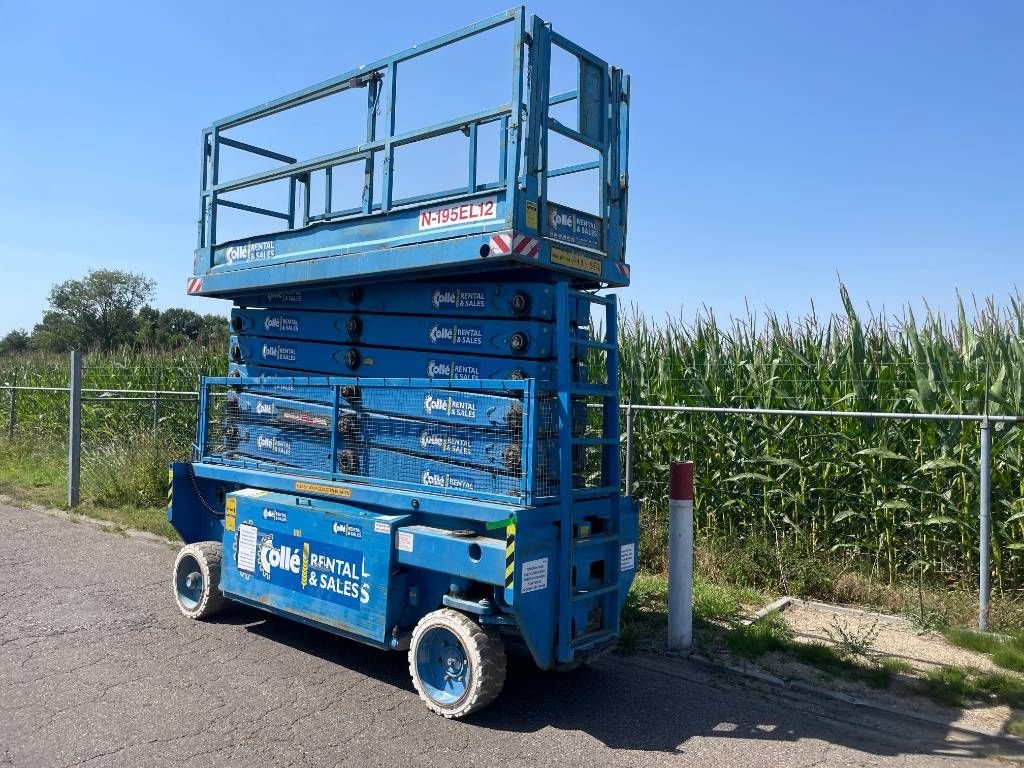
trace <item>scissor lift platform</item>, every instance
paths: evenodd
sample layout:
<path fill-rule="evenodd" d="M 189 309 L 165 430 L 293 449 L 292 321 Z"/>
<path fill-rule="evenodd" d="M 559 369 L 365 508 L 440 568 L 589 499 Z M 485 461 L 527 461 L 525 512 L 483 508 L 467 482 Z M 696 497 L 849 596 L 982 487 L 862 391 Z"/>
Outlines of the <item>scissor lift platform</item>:
<path fill-rule="evenodd" d="M 202 133 L 201 211 L 193 277 L 188 280 L 189 294 L 230 298 L 266 289 L 356 282 L 371 276 L 374 281 L 467 274 L 517 272 L 520 279 L 524 270 L 569 276 L 575 288 L 627 286 L 630 272 L 625 259 L 629 76 L 554 32 L 542 19 L 531 17 L 529 30 L 524 9 L 518 8 L 249 110 L 215 122 Z M 512 89 L 506 104 L 401 134 L 395 124 L 398 65 L 502 26 L 511 26 L 514 38 L 509 72 Z M 361 144 L 309 159 L 300 159 L 235 138 L 236 129 L 353 89 L 366 89 L 366 137 Z M 468 159 L 465 186 L 401 199 L 394 197 L 394 161 L 396 149 L 460 133 L 467 138 Z M 589 172 L 598 179 L 598 210 L 590 213 L 548 200 L 549 179 Z M 246 236 L 227 240 L 218 238 L 218 215 L 227 207 L 279 223 L 276 228 L 260 227 Z M 361 206 L 334 210 L 336 171 L 353 163 L 363 169 Z M 498 180 L 482 182 L 478 170 L 477 131 L 498 123 Z M 577 88 L 551 94 L 551 52 L 554 47 L 578 59 Z M 222 178 L 226 150 L 278 163 L 266 171 L 228 180 Z M 549 168 L 549 138 L 555 133 L 597 159 L 558 168 Z M 238 201 L 237 192 L 282 188 L 288 188 L 279 210 Z M 575 104 L 574 128 L 551 116 L 550 107 Z M 313 186 L 322 191 L 322 210 L 312 210 Z"/>
<path fill-rule="evenodd" d="M 611 651 L 619 641 L 621 613 L 636 569 L 637 507 L 620 489 L 618 301 L 595 290 L 629 285 L 630 270 L 625 256 L 629 78 L 520 7 L 213 124 L 203 131 L 198 243 L 188 293 L 232 300 L 229 376 L 201 381 L 198 431 L 191 460 L 171 466 L 168 517 L 185 542 L 174 564 L 174 595 L 181 613 L 193 619 L 211 618 L 228 598 L 385 649 L 408 651 L 413 684 L 428 708 L 447 717 L 464 717 L 492 701 L 505 681 L 505 643 L 525 645 L 539 667 L 569 669 Z M 414 130 L 397 130 L 395 116 L 409 61 L 503 27 L 512 47 L 484 42 L 487 54 L 472 64 L 486 73 L 510 57 L 510 94 L 495 106 Z M 272 131 L 239 132 L 283 113 L 354 90 L 365 90 L 358 145 L 303 160 L 262 146 Z M 425 145 L 431 189 L 464 136 L 468 159 L 463 184 L 412 197 L 394 192 L 396 149 Z M 548 193 L 552 178 L 593 179 L 589 203 Z M 552 92 L 552 53 L 571 58 L 572 87 Z M 272 167 L 226 181 L 225 158 L 273 162 Z M 243 232 L 232 230 L 225 211 L 241 212 L 261 222 Z M 477 173 L 486 146 L 495 147 L 497 174 Z M 334 142 L 338 123 L 316 123 Z M 347 172 L 350 206 L 342 207 Z"/>

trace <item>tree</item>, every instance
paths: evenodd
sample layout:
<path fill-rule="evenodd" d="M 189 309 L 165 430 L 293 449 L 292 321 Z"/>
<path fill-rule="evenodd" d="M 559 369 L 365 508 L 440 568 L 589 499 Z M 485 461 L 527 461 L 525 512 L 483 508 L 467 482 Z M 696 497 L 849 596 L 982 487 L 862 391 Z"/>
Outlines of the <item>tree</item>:
<path fill-rule="evenodd" d="M 160 315 L 160 311 L 148 305 L 144 305 L 139 311 L 136 320 L 136 329 L 135 344 L 140 347 L 153 348 L 157 343 Z"/>
<path fill-rule="evenodd" d="M 170 308 L 161 313 L 159 322 L 158 343 L 162 348 L 179 347 L 191 342 L 198 340 L 203 329 L 203 316 L 193 311 L 180 308 Z"/>
<path fill-rule="evenodd" d="M 50 309 L 33 331 L 33 339 L 38 338 L 39 346 L 52 351 L 66 351 L 73 348 L 110 350 L 134 341 L 138 332 L 137 315 L 139 307 L 153 298 L 155 283 L 143 275 L 117 270 L 100 269 L 91 271 L 82 280 L 69 280 L 54 286 L 49 295 Z"/>
<path fill-rule="evenodd" d="M 29 346 L 30 336 L 24 330 L 16 329 L 11 331 L 2 339 L 0 339 L 0 355 L 20 353 L 27 350 Z"/>

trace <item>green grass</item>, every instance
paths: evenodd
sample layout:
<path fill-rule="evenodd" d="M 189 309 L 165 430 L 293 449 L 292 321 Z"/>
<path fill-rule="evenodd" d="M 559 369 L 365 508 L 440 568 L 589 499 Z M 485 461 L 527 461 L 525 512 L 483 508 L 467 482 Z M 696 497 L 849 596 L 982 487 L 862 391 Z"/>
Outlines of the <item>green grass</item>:
<path fill-rule="evenodd" d="M 734 625 L 724 632 L 725 645 L 732 653 L 746 658 L 755 659 L 773 651 L 789 650 L 793 634 L 789 626 L 777 612 L 772 612 L 759 620 L 748 625 L 740 623 Z"/>
<path fill-rule="evenodd" d="M 957 646 L 987 655 L 997 666 L 1016 672 L 1024 672 L 1024 638 L 1017 636 L 999 636 L 957 627 L 947 629 L 944 634 L 947 640 Z"/>
<path fill-rule="evenodd" d="M 637 573 L 627 599 L 623 614 L 622 639 L 619 650 L 623 652 L 634 652 L 641 642 L 663 634 L 667 626 L 668 582 L 666 575 L 641 572 Z M 738 623 L 744 606 L 760 604 L 765 600 L 765 595 L 753 589 L 712 582 L 703 574 L 695 572 L 694 585 L 694 624 L 698 633 L 714 630 L 720 632 L 722 626 L 730 626 Z"/>
<path fill-rule="evenodd" d="M 976 702 L 986 703 L 991 702 L 1004 704 L 1018 708 L 1024 706 L 1024 680 L 1000 673 L 983 673 L 957 666 L 948 666 L 930 670 L 926 673 L 920 684 L 920 691 L 939 702 L 952 706 L 964 707 Z"/>
<path fill-rule="evenodd" d="M 920 687 L 921 692 L 938 702 L 951 706 L 961 707 L 965 705 L 970 697 L 977 694 L 971 683 L 971 677 L 968 671 L 959 667 L 950 666 L 931 669 L 926 672 L 921 682 Z"/>
<path fill-rule="evenodd" d="M 1005 727 L 1006 732 L 1011 735 L 1019 737 L 1024 737 L 1024 718 L 1012 718 Z"/>
<path fill-rule="evenodd" d="M 82 503 L 75 511 L 86 516 L 111 522 L 120 527 L 147 531 L 174 540 L 179 537 L 167 521 L 165 505 L 167 462 L 154 456 L 154 448 L 145 448 L 146 438 L 132 438 L 128 435 L 123 446 L 112 459 L 116 460 L 116 470 L 103 470 L 100 475 L 94 475 L 88 464 L 83 461 Z M 67 492 L 67 457 L 50 443 L 21 438 L 12 443 L 0 439 L 0 493 L 9 497 L 16 503 L 54 508 L 66 508 Z M 91 485 L 90 478 L 98 481 Z"/>
<path fill-rule="evenodd" d="M 1024 652 L 1010 644 L 998 649 L 991 653 L 991 660 L 998 666 L 1005 669 L 1017 672 L 1024 672 Z"/>
<path fill-rule="evenodd" d="M 946 639 L 951 643 L 959 647 L 985 654 L 990 654 L 1004 646 L 1004 640 L 994 635 L 959 627 L 951 627 L 943 633 Z"/>
<path fill-rule="evenodd" d="M 914 669 L 912 664 L 904 659 L 893 657 L 886 657 L 879 662 L 879 666 L 888 671 L 890 676 L 905 675 L 909 675 L 913 673 Z"/>

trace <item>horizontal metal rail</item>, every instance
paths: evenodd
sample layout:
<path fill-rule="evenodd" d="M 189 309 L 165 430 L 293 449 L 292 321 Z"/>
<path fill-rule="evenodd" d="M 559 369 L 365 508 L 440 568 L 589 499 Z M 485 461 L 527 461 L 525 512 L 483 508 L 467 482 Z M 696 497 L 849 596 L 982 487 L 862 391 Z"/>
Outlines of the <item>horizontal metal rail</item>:
<path fill-rule="evenodd" d="M 915 413 L 911 412 L 854 411 L 768 408 L 752 408 L 721 406 L 654 405 L 624 402 L 618 408 L 624 411 L 642 411 L 715 414 L 726 415 L 765 415 L 810 418 L 844 418 L 903 420 L 1001 423 L 1011 424 L 1024 423 L 1024 415 Z M 154 390 L 82 388 L 83 394 L 135 395 L 197 397 L 199 392 L 188 390 Z M 59 392 L 69 392 L 69 387 L 23 386 L 0 384 L 0 390 Z M 591 403 L 591 407 L 598 408 L 602 405 Z M 114 398 L 98 398 L 114 401 Z"/>
<path fill-rule="evenodd" d="M 391 137 L 379 139 L 305 161 L 251 175 L 227 182 L 215 184 L 203 192 L 206 196 L 212 193 L 221 194 L 281 179 L 298 176 L 327 168 L 369 158 L 375 152 L 382 151 L 390 147 L 395 148 L 459 131 L 473 124 L 481 125 L 496 121 L 512 114 L 512 105 L 507 103 L 490 109 Z"/>
<path fill-rule="evenodd" d="M 622 409 L 670 412 L 749 415 L 769 415 L 803 417 L 877 419 L 970 422 L 1017 423 L 1024 422 L 1024 416 L 1006 415 L 917 413 L 907 412 L 884 412 L 790 409 L 752 408 L 708 406 L 668 406 L 633 404 L 621 404 Z"/>
<path fill-rule="evenodd" d="M 338 76 L 265 103 L 259 106 L 216 121 L 212 126 L 222 131 L 240 125 L 356 87 L 365 85 L 367 77 L 385 70 L 388 66 L 412 59 L 437 49 L 484 32 L 514 20 L 518 9 L 510 9 L 472 25 L 412 47 L 398 53 L 362 66 Z"/>
<path fill-rule="evenodd" d="M 82 388 L 82 394 L 104 394 L 151 395 L 193 397 L 198 397 L 198 391 L 178 390 L 146 390 L 124 389 Z M 60 392 L 65 393 L 69 391 L 69 387 L 27 386 L 18 386 L 2 384 L 0 390 L 9 391 L 22 391 Z"/>

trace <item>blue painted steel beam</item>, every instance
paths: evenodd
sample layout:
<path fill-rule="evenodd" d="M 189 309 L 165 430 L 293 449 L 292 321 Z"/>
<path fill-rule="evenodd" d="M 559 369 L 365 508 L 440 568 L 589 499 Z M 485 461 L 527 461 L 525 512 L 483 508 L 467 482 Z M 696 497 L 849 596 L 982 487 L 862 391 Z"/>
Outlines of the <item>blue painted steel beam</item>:
<path fill-rule="evenodd" d="M 230 147 L 286 163 L 293 163 L 297 162 L 297 158 L 286 155 L 270 150 L 223 136 L 219 138 L 219 144 Z"/>
<path fill-rule="evenodd" d="M 265 216 L 281 219 L 288 221 L 291 217 L 290 214 L 232 201 L 219 199 L 216 204 L 223 206 Z"/>
<path fill-rule="evenodd" d="M 583 172 L 591 170 L 600 169 L 601 165 L 599 160 L 590 162 L 568 166 L 552 170 L 547 172 L 547 177 L 551 178 Z"/>
<path fill-rule="evenodd" d="M 551 106 L 572 101 L 578 98 L 578 91 L 573 90 L 550 96 L 548 103 Z"/>
<path fill-rule="evenodd" d="M 552 357 L 552 329 L 548 323 L 523 319 L 479 319 L 364 314 L 356 312 L 309 312 L 274 309 L 235 309 L 231 313 L 231 328 L 238 335 L 369 346 L 507 356 L 512 358 L 545 359 Z"/>
<path fill-rule="evenodd" d="M 399 532 L 404 533 L 412 538 L 412 547 L 396 551 L 396 560 L 400 565 L 445 573 L 482 583 L 500 586 L 504 584 L 505 564 L 505 540 L 503 536 L 499 539 L 482 536 L 456 536 L 448 529 L 422 525 L 406 525 L 398 528 Z"/>
<path fill-rule="evenodd" d="M 326 405 L 367 413 L 412 418 L 449 425 L 507 429 L 522 421 L 524 412 L 523 401 L 533 397 L 534 387 L 531 381 L 488 381 L 496 386 L 480 388 L 477 382 L 460 381 L 458 390 L 439 387 L 432 380 L 423 379 L 411 385 L 409 379 L 368 379 L 344 377 L 229 377 L 203 379 L 204 393 L 212 386 L 231 389 L 227 396 L 235 401 L 242 412 L 262 411 L 268 419 L 287 425 L 301 425 L 329 429 L 333 419 Z M 410 394 L 405 398 L 397 398 L 392 394 L 396 387 Z M 236 388 L 245 389 L 242 393 L 234 392 Z M 536 418 L 532 412 L 527 417 Z"/>
<path fill-rule="evenodd" d="M 297 288 L 275 291 L 267 291 L 236 297 L 235 306 L 291 310 L 314 310 L 340 312 L 387 313 L 476 318 L 531 318 L 550 321 L 554 319 L 554 290 L 551 285 L 542 283 L 492 282 L 464 282 L 450 279 L 426 283 L 371 283 L 332 288 Z M 585 324 L 589 317 L 589 302 L 577 303 L 576 322 Z"/>
<path fill-rule="evenodd" d="M 274 367 L 324 375 L 357 375 L 396 377 L 405 374 L 441 381 L 457 381 L 467 379 L 503 379 L 532 378 L 544 381 L 552 381 L 555 366 L 550 363 L 521 358 L 508 358 L 480 355 L 453 354 L 447 351 L 426 352 L 344 344 L 335 344 L 232 335 L 229 344 L 229 357 L 232 363 Z"/>
<path fill-rule="evenodd" d="M 570 128 L 553 118 L 548 117 L 548 128 L 565 137 L 573 140 L 599 151 L 604 151 L 604 143 L 586 136 L 578 131 Z"/>

